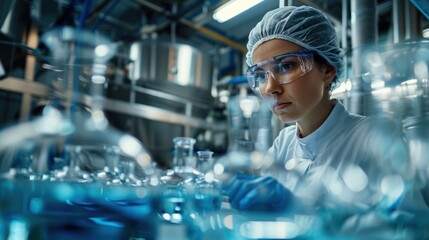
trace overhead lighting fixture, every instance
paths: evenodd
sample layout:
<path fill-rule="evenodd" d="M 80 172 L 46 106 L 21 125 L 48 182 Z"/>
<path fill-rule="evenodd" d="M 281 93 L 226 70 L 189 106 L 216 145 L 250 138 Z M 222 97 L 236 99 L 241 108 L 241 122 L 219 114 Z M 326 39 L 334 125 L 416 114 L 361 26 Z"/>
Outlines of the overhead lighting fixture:
<path fill-rule="evenodd" d="M 249 9 L 263 1 L 264 0 L 231 0 L 214 11 L 213 18 L 220 23 L 222 23 L 232 18 Z"/>
<path fill-rule="evenodd" d="M 427 29 L 423 29 L 422 34 L 423 32 L 423 37 L 425 38 L 429 38 L 429 28 L 425 28 Z"/>
<path fill-rule="evenodd" d="M 2 63 L 0 59 L 0 80 L 6 77 L 7 75 Z"/>

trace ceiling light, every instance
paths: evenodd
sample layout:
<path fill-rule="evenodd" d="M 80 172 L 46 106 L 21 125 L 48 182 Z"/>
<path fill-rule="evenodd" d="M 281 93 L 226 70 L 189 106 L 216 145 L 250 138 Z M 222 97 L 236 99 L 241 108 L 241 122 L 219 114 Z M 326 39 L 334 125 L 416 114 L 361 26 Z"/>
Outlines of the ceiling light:
<path fill-rule="evenodd" d="M 5 77 L 6 77 L 6 73 L 2 63 L 0 59 L 0 79 L 1 79 Z"/>
<path fill-rule="evenodd" d="M 427 29 L 423 29 L 422 33 L 423 31 L 423 37 L 425 38 L 429 38 L 429 28 L 425 28 Z"/>
<path fill-rule="evenodd" d="M 247 10 L 263 1 L 264 0 L 231 0 L 214 11 L 214 13 L 213 18 L 220 23 L 222 23 L 234 17 Z"/>

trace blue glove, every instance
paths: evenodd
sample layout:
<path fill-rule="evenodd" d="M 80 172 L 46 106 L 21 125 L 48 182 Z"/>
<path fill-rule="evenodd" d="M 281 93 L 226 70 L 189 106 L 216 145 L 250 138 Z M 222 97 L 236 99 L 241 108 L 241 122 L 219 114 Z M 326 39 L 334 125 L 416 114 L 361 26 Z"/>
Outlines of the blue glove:
<path fill-rule="evenodd" d="M 223 188 L 229 199 L 231 206 L 236 209 L 242 211 L 261 211 L 272 212 L 285 211 L 291 208 L 294 198 L 292 193 L 276 180 L 271 177 L 261 177 L 242 174 L 237 174 L 224 184 Z"/>

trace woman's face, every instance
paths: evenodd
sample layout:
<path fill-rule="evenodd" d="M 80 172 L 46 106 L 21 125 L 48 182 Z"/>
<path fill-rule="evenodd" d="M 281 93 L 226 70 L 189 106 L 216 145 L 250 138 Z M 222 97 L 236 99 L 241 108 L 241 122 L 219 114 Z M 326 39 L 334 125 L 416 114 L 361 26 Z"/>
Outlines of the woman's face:
<path fill-rule="evenodd" d="M 335 76 L 336 72 L 330 68 L 325 67 L 314 64 L 312 69 L 303 75 L 288 83 L 281 84 L 276 81 L 270 73 L 267 82 L 264 86 L 259 86 L 259 91 L 266 102 L 282 122 L 302 122 L 315 121 L 326 112 L 325 108 L 329 107 L 329 84 Z M 266 42 L 257 47 L 253 54 L 254 63 L 256 64 L 278 55 L 303 50 L 305 49 L 300 46 L 285 40 L 274 39 Z"/>

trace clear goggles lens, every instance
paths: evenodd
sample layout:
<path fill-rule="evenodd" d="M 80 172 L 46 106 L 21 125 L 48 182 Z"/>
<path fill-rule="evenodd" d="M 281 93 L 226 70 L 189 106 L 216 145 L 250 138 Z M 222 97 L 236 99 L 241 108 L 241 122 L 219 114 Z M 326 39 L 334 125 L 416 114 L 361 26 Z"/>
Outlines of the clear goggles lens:
<path fill-rule="evenodd" d="M 265 88 L 269 75 L 279 83 L 282 84 L 288 83 L 294 80 L 312 70 L 314 63 L 314 56 L 315 52 L 308 50 L 304 50 L 302 51 L 292 52 L 276 56 L 267 60 L 254 65 L 247 69 L 246 76 L 251 88 L 254 90 L 259 90 L 257 89 L 261 87 Z"/>

